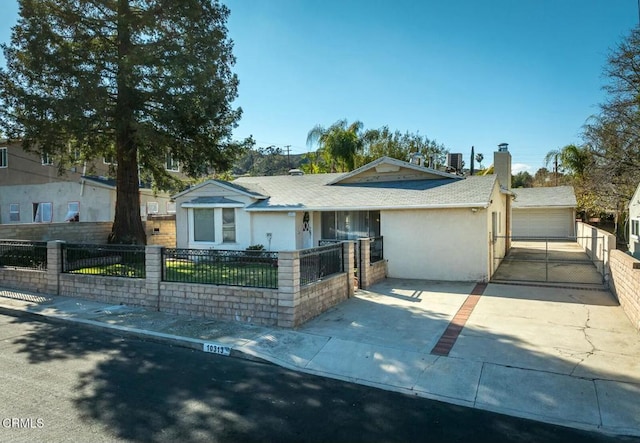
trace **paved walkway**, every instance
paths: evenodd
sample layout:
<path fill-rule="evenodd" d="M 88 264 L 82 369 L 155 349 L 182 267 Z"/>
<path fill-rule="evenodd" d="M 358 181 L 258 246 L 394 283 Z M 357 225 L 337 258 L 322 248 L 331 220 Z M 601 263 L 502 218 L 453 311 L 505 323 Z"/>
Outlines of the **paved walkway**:
<path fill-rule="evenodd" d="M 230 351 L 231 356 L 263 359 L 288 368 L 424 397 L 563 425 L 615 434 L 640 435 L 640 334 L 634 329 L 609 292 L 601 290 L 496 284 L 479 287 L 472 283 L 454 283 L 388 279 L 368 291 L 357 291 L 356 296 L 295 330 L 263 327 L 238 323 L 180 317 L 122 305 L 115 306 L 83 300 L 0 289 L 0 314 L 46 316 L 51 321 L 69 321 L 91 327 L 110 328 L 115 332 L 202 350 Z"/>

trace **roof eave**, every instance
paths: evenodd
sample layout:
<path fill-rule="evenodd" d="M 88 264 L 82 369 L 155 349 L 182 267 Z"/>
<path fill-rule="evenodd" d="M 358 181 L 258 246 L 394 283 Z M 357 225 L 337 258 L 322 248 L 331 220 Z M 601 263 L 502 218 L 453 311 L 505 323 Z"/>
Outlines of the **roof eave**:
<path fill-rule="evenodd" d="M 245 207 L 246 212 L 291 212 L 314 211 L 320 212 L 323 211 L 356 211 L 379 210 L 396 210 L 419 209 L 463 209 L 476 208 L 485 209 L 489 206 L 488 202 L 476 203 L 450 204 L 416 205 L 388 206 L 362 206 L 340 207 L 333 206 L 321 207 L 315 206 L 303 207 L 297 206 L 288 207 L 284 206 L 280 207 L 257 208 Z"/>

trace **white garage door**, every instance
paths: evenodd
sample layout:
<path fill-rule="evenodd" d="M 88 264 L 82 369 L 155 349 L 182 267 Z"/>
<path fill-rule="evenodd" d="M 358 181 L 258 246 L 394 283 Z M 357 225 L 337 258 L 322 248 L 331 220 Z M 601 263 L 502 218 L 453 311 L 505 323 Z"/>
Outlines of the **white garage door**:
<path fill-rule="evenodd" d="M 568 237 L 574 235 L 573 220 L 573 211 L 570 209 L 513 209 L 512 216 L 513 216 L 512 233 L 512 237 Z"/>

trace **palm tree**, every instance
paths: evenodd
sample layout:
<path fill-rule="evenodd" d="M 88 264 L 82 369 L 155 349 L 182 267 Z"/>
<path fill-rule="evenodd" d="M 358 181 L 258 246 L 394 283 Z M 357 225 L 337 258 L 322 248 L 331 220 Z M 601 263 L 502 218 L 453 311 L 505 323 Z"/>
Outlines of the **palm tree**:
<path fill-rule="evenodd" d="M 477 161 L 479 165 L 479 168 L 480 170 L 483 169 L 482 166 L 482 162 L 484 158 L 483 154 L 481 153 L 479 153 L 475 155 L 475 161 Z"/>
<path fill-rule="evenodd" d="M 356 121 L 349 125 L 345 118 L 336 122 L 328 128 L 317 125 L 309 131 L 307 138 L 307 146 L 318 144 L 318 149 L 330 163 L 330 169 L 335 172 L 340 171 L 349 171 L 354 169 L 356 155 L 362 151 L 363 143 L 360 133 L 363 127 L 362 122 Z"/>
<path fill-rule="evenodd" d="M 559 149 L 553 150 L 547 153 L 544 160 L 547 167 L 553 160 L 554 164 L 557 158 L 558 168 L 557 173 L 561 171 L 578 178 L 582 178 L 584 175 L 590 163 L 590 156 L 588 152 L 585 148 L 576 146 L 571 144 Z"/>

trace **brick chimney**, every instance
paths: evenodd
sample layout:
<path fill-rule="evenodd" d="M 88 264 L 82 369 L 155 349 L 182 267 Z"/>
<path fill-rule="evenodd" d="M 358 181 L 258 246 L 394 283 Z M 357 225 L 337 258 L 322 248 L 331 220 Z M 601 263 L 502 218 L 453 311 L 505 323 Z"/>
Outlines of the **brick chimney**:
<path fill-rule="evenodd" d="M 497 176 L 501 187 L 507 189 L 511 189 L 511 165 L 512 161 L 510 153 L 508 150 L 508 143 L 502 143 L 498 145 L 498 151 L 494 152 L 494 172 Z"/>

